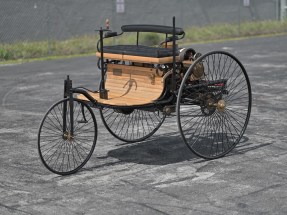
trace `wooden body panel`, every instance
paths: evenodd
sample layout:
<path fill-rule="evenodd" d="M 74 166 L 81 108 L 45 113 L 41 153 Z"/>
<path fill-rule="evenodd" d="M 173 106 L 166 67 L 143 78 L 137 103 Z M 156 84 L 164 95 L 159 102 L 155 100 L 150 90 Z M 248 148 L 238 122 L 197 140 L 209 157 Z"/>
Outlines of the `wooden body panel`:
<path fill-rule="evenodd" d="M 153 57 L 149 57 L 137 56 L 120 54 L 104 53 L 103 54 L 104 58 L 107 59 L 117 60 L 124 61 L 138 62 L 143 63 L 160 64 L 173 63 L 173 58 L 172 56 L 168 57 L 157 58 Z M 96 56 L 98 57 L 102 57 L 101 56 L 100 52 L 96 52 Z M 176 56 L 176 62 L 179 62 L 179 56 Z"/>
<path fill-rule="evenodd" d="M 99 97 L 99 93 L 89 93 L 96 101 L 103 104 L 119 106 L 125 106 L 142 105 L 149 104 L 158 99 L 162 94 L 164 89 L 164 85 L 162 82 L 162 77 L 157 76 L 155 68 L 140 67 L 136 66 L 130 66 L 115 64 L 107 64 L 106 80 L 105 85 L 108 92 L 108 99 L 102 99 Z M 84 96 L 79 94 L 77 98 L 84 100 L 89 100 Z"/>

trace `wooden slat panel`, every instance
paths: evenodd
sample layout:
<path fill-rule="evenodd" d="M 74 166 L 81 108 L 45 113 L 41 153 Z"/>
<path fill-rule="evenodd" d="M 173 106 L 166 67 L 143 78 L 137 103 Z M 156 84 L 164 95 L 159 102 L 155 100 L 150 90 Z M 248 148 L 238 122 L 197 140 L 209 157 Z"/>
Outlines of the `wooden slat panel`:
<path fill-rule="evenodd" d="M 104 58 L 107 59 L 118 60 L 123 61 L 127 61 L 145 63 L 149 63 L 162 64 L 171 63 L 173 62 L 173 58 L 172 56 L 168 57 L 157 58 L 151 57 L 135 56 L 131 55 L 115 54 L 107 53 L 103 53 Z M 100 52 L 96 52 L 96 56 L 99 57 L 101 56 Z M 180 57 L 176 56 L 176 61 L 179 62 L 179 58 Z"/>
<path fill-rule="evenodd" d="M 126 106 L 139 105 L 150 104 L 153 100 L 151 101 L 150 99 L 136 98 L 130 99 L 132 98 L 120 97 L 116 96 L 111 93 L 109 93 L 109 98 L 108 100 L 99 98 L 99 94 L 89 93 L 97 102 L 104 104 L 114 105 L 119 106 Z M 82 95 L 78 95 L 77 98 L 79 99 L 88 101 L 88 99 L 84 96 Z"/>
<path fill-rule="evenodd" d="M 113 64 L 109 64 L 108 66 L 107 73 L 107 79 L 106 84 L 107 86 L 111 86 L 115 85 L 119 87 L 120 88 L 126 88 L 131 84 L 132 84 L 138 87 L 136 88 L 158 89 L 162 90 L 163 88 L 162 79 L 163 78 L 156 75 L 156 70 L 153 68 L 140 67 L 134 66 L 130 66 Z M 116 71 L 121 71 L 121 75 L 114 75 L 114 71 L 116 68 Z"/>
<path fill-rule="evenodd" d="M 113 64 L 108 64 L 107 69 L 106 80 L 105 84 L 108 91 L 108 100 L 100 99 L 98 93 L 89 93 L 92 97 L 100 103 L 119 106 L 124 106 L 141 105 L 148 104 L 158 99 L 161 95 L 164 89 L 163 83 L 161 82 L 162 78 L 156 75 L 156 70 L 153 68 L 142 67 L 136 66 L 132 66 Z M 88 100 L 83 95 L 79 95 L 78 98 L 84 100 Z M 152 83 L 150 77 L 152 74 L 154 77 L 154 83 Z"/>
<path fill-rule="evenodd" d="M 161 79 L 156 79 L 154 80 L 154 84 L 151 84 L 151 80 L 146 79 L 142 80 L 132 76 L 132 77 L 128 79 L 121 78 L 115 79 L 111 79 L 116 77 L 114 77 L 108 76 L 107 83 L 106 81 L 106 86 L 111 85 L 111 86 L 116 85 L 121 85 L 118 87 L 125 88 L 126 86 L 130 86 L 128 85 L 133 84 L 138 87 L 147 87 L 151 89 L 162 89 L 162 84 Z"/>
<path fill-rule="evenodd" d="M 118 68 L 125 69 L 125 71 L 133 71 L 133 74 L 141 75 L 145 75 L 147 73 L 155 73 L 156 71 L 156 69 L 148 67 L 135 66 L 129 65 L 113 64 L 108 64 L 108 68 L 111 69 Z M 146 73 L 141 73 L 144 72 Z"/>

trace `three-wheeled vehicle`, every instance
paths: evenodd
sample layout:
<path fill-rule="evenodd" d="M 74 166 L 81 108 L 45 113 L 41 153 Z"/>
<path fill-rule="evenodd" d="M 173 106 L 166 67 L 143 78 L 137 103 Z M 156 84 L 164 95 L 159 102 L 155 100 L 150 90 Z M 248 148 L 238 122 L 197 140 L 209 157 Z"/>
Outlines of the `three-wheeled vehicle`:
<path fill-rule="evenodd" d="M 219 158 L 227 154 L 238 144 L 246 129 L 249 120 L 251 108 L 251 89 L 249 80 L 245 69 L 239 60 L 231 54 L 224 51 L 213 51 L 202 55 L 192 48 L 178 48 L 177 41 L 183 39 L 185 35 L 184 30 L 175 26 L 175 18 L 173 18 L 173 26 L 145 25 L 123 25 L 121 34 L 104 29 L 99 30 L 100 38 L 98 42 L 98 50 L 96 54 L 99 59 L 98 63 L 101 73 L 100 89 L 95 91 L 80 87 L 73 87 L 69 75 L 64 82 L 64 98 L 56 103 L 48 110 L 41 123 L 38 135 L 38 148 L 41 160 L 48 169 L 57 174 L 64 175 L 73 174 L 85 165 L 93 153 L 96 143 L 98 132 L 96 120 L 92 108 L 98 108 L 103 123 L 109 132 L 119 140 L 132 143 L 142 141 L 154 134 L 162 124 L 167 116 L 176 115 L 179 132 L 184 142 L 190 150 L 198 156 L 207 159 Z M 165 39 L 157 46 L 146 46 L 140 44 L 139 38 L 140 32 L 151 32 L 165 34 Z M 113 37 L 123 36 L 128 32 L 136 32 L 136 44 L 104 46 L 104 39 Z"/>

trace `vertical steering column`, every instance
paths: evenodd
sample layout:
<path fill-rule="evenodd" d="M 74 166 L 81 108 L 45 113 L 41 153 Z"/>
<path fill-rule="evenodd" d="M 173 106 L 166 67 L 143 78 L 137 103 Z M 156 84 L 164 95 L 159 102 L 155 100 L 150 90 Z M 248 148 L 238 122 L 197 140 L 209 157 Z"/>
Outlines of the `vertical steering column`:
<path fill-rule="evenodd" d="M 101 76 L 100 93 L 100 98 L 103 99 L 108 99 L 108 92 L 105 88 L 105 74 L 103 53 L 103 31 L 104 31 L 101 27 L 99 31 L 100 37 L 100 44 L 101 60 Z"/>
<path fill-rule="evenodd" d="M 176 47 L 175 38 L 176 40 L 175 35 L 175 15 L 173 18 L 173 46 L 172 44 L 173 50 L 173 70 L 172 75 L 171 90 L 173 93 L 176 89 Z"/>
<path fill-rule="evenodd" d="M 68 98 L 68 100 L 65 100 L 63 106 L 63 134 L 66 134 L 69 129 L 70 131 L 69 136 L 73 136 L 74 128 L 74 104 L 72 88 L 72 79 L 71 81 L 68 75 L 67 78 L 64 83 L 64 98 Z M 68 106 L 69 104 L 69 108 L 70 112 L 68 114 L 70 114 L 70 128 L 67 129 L 67 114 Z"/>
<path fill-rule="evenodd" d="M 67 130 L 67 122 L 66 118 L 67 106 L 67 101 L 65 101 L 63 105 L 63 109 L 62 113 L 63 117 L 62 115 L 63 121 L 63 135 Z M 64 98 L 65 100 L 68 96 L 68 86 L 69 76 L 67 76 L 67 80 L 64 80 Z"/>

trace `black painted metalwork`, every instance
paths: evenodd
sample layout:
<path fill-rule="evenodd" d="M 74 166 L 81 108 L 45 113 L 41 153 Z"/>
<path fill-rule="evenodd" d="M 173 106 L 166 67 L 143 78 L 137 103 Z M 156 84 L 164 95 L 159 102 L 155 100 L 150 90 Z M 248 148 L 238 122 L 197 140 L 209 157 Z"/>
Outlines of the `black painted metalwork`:
<path fill-rule="evenodd" d="M 160 33 L 169 34 L 173 34 L 174 28 L 170 26 L 154 25 L 139 24 L 135 25 L 125 25 L 121 27 L 122 31 L 125 32 L 149 32 Z M 175 30 L 175 34 L 178 35 L 182 35 L 184 34 L 184 30 L 182 28 L 178 28 L 178 26 Z"/>
<path fill-rule="evenodd" d="M 138 47 L 139 43 L 139 32 L 137 30 L 137 37 L 136 44 Z"/>
<path fill-rule="evenodd" d="M 105 83 L 104 79 L 105 80 L 104 62 L 103 58 L 104 60 L 103 53 L 103 33 L 104 31 L 101 27 L 99 31 L 100 37 L 100 45 L 101 61 L 101 76 L 100 93 L 100 98 L 103 99 L 108 99 L 108 92 L 105 88 Z"/>
<path fill-rule="evenodd" d="M 67 102 L 65 101 L 63 105 L 63 111 L 62 115 L 63 121 L 63 129 L 62 131 L 63 133 L 66 132 L 67 128 L 66 114 L 67 110 Z M 68 84 L 69 76 L 67 76 L 67 80 L 64 81 L 64 98 L 67 98 L 68 96 L 67 92 L 68 86 L 67 86 Z"/>
<path fill-rule="evenodd" d="M 63 105 L 70 102 L 70 98 L 66 98 L 59 101 L 50 108 L 45 115 L 41 123 L 38 134 L 38 151 L 42 162 L 47 169 L 54 173 L 61 175 L 67 175 L 75 173 L 85 165 L 90 158 L 95 148 L 98 133 L 96 119 L 90 106 L 78 99 L 72 98 L 73 108 L 71 111 L 69 104 L 67 107 L 67 114 L 63 115 Z M 71 121 L 69 113 L 73 113 L 74 121 L 73 135 L 67 125 L 67 130 L 63 131 L 62 128 L 62 118 L 66 116 L 68 126 Z M 85 122 L 81 113 L 83 108 L 85 113 L 86 120 Z"/>
<path fill-rule="evenodd" d="M 109 30 L 105 29 L 99 29 L 100 39 L 97 45 L 100 56 L 101 83 L 99 91 L 93 91 L 83 87 L 73 88 L 72 81 L 68 75 L 64 83 L 64 99 L 56 103 L 48 110 L 41 123 L 38 135 L 38 148 L 41 159 L 46 168 L 57 174 L 66 175 L 74 173 L 84 166 L 91 156 L 95 147 L 97 135 L 97 126 L 95 117 L 91 107 L 98 108 L 104 125 L 113 136 L 125 142 L 135 142 L 142 141 L 155 133 L 163 123 L 167 115 L 171 114 L 176 110 L 179 131 L 185 143 L 190 150 L 202 158 L 211 159 L 222 157 L 232 150 L 239 142 L 245 131 L 250 117 L 251 107 L 251 88 L 248 76 L 241 62 L 232 55 L 223 51 L 215 51 L 202 55 L 193 51 L 189 57 L 180 58 L 180 62 L 176 62 L 177 50 L 176 40 L 183 38 L 185 34 L 183 30 L 175 27 L 175 17 L 173 17 L 173 26 L 139 25 L 130 25 L 122 27 L 123 32 L 137 32 L 137 47 L 139 42 L 139 32 L 146 31 L 166 34 L 165 44 L 172 41 L 172 62 L 160 65 L 140 64 L 144 67 L 155 68 L 158 76 L 162 77 L 164 90 L 160 98 L 147 104 L 127 106 L 100 103 L 89 93 L 99 93 L 101 99 L 108 99 L 108 92 L 105 85 L 106 63 L 117 64 L 122 61 L 111 60 L 104 62 L 103 32 Z M 74 98 L 74 94 L 83 94 L 88 101 L 81 100 Z M 121 35 L 113 32 L 106 34 L 105 38 Z M 184 60 L 191 60 L 186 64 L 191 66 L 186 66 Z M 168 37 L 168 33 L 173 35 Z"/>
<path fill-rule="evenodd" d="M 175 35 L 175 31 L 176 33 L 175 28 L 176 30 L 175 25 L 175 17 L 173 17 L 173 39 L 172 44 L 173 48 L 172 46 L 173 50 L 173 69 L 172 76 L 171 89 L 173 93 L 176 89 L 176 46 L 175 39 L 176 41 Z"/>
<path fill-rule="evenodd" d="M 250 82 L 245 69 L 238 59 L 226 52 L 222 51 L 213 51 L 199 57 L 187 71 L 182 81 L 177 98 L 177 118 L 179 130 L 184 141 L 187 146 L 192 152 L 201 157 L 207 159 L 213 159 L 221 157 L 230 152 L 240 141 L 246 129 L 250 116 L 252 99 Z M 205 69 L 205 74 L 203 80 L 190 80 L 190 76 L 200 63 Z"/>

